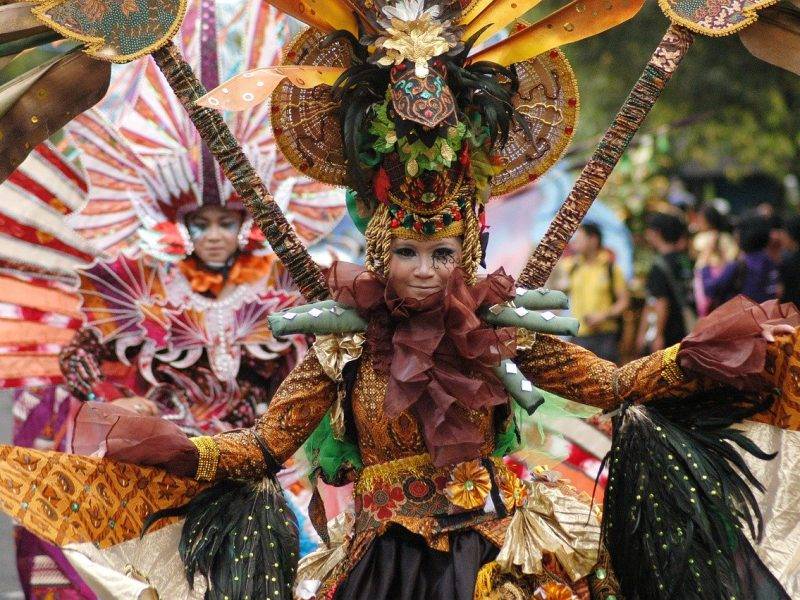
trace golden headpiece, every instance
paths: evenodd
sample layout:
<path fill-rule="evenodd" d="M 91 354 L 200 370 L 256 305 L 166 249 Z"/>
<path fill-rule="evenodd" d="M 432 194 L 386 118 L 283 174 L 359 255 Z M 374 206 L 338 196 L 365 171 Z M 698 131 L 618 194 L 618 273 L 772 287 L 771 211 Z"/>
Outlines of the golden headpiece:
<path fill-rule="evenodd" d="M 201 103 L 219 108 L 244 109 L 272 94 L 272 121 L 278 144 L 290 161 L 305 174 L 324 182 L 347 186 L 350 214 L 367 238 L 369 268 L 384 269 L 391 236 L 419 238 L 463 236 L 467 271 L 480 259 L 479 229 L 488 197 L 507 193 L 536 179 L 559 159 L 573 135 L 578 109 L 577 86 L 570 66 L 556 46 L 599 33 L 635 15 L 643 0 L 577 0 L 531 26 L 516 21 L 539 2 L 532 0 L 279 0 L 272 3 L 312 26 L 285 49 L 284 66 L 242 74 L 206 96 Z M 514 23 L 514 31 L 508 38 L 474 53 L 473 46 Z"/>

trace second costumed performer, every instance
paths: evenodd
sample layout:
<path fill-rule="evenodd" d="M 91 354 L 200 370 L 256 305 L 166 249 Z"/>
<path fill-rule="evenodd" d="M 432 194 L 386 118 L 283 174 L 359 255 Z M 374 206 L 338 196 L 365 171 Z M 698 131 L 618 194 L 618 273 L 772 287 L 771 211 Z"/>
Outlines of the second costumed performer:
<path fill-rule="evenodd" d="M 560 292 L 521 289 L 501 271 L 479 278 L 478 269 L 485 250 L 484 204 L 491 195 L 508 192 L 542 173 L 558 158 L 573 130 L 576 100 L 573 77 L 564 57 L 556 51 L 503 66 L 467 60 L 471 42 L 461 42 L 457 7 L 415 1 L 384 7 L 369 2 L 361 10 L 375 37 L 325 36 L 311 28 L 285 53 L 289 63 L 342 68 L 337 85 L 305 88 L 284 80 L 272 95 L 275 130 L 284 153 L 307 175 L 355 189 L 350 206 L 367 239 L 366 267 L 336 263 L 326 275 L 334 299 L 271 316 L 274 333 L 317 333 L 315 346 L 283 382 L 255 427 L 189 440 L 180 431 L 121 420 L 105 434 L 107 457 L 79 463 L 100 482 L 150 478 L 124 498 L 148 498 L 140 515 L 184 519 L 178 547 L 195 593 L 214 598 L 331 598 L 336 600 L 518 598 L 554 599 L 675 598 L 789 598 L 756 554 L 744 530 L 758 534 L 760 520 L 752 489 L 758 487 L 735 448 L 769 459 L 730 426 L 796 394 L 787 372 L 797 359 L 795 327 L 800 323 L 794 307 L 754 304 L 740 297 L 711 314 L 680 344 L 620 368 L 552 335 L 573 332 L 575 323 L 548 312 L 567 305 Z M 542 473 L 522 482 L 502 460 L 516 446 L 515 408 L 533 412 L 541 401 L 534 386 L 616 414 L 604 515 L 564 481 Z M 335 484 L 354 482 L 355 511 L 324 526 L 319 507 L 310 507 L 327 546 L 296 564 L 296 530 L 275 492 L 274 474 L 305 442 L 317 476 Z M 40 492 L 55 476 L 33 479 L 23 464 L 64 464 L 64 455 L 4 450 L 0 476 L 37 487 L 24 511 L 0 488 L 3 509 L 41 533 L 45 503 L 74 526 L 50 533 L 62 546 L 88 540 L 79 518 L 88 502 L 99 516 L 95 545 L 107 560 L 134 537 L 109 532 L 91 486 L 72 490 L 73 504 L 56 506 Z M 159 590 L 176 588 L 141 563 L 125 571 Z M 166 542 L 169 519 L 158 519 L 144 540 Z M 112 461 L 130 458 L 125 445 L 136 441 L 136 462 L 157 470 Z M 148 435 L 159 437 L 158 449 L 137 442 Z"/>

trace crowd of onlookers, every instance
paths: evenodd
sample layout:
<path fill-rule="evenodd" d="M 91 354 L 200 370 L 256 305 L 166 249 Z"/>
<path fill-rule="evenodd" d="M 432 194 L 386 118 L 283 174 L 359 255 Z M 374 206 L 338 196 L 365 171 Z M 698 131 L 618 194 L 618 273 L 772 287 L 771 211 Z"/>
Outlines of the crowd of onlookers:
<path fill-rule="evenodd" d="M 800 215 L 795 214 L 783 219 L 768 204 L 730 219 L 718 202 L 707 204 L 691 214 L 656 212 L 647 216 L 644 237 L 652 257 L 641 291 L 641 310 L 632 311 L 632 295 L 612 252 L 604 248 L 602 232 L 594 223 L 585 222 L 571 242 L 571 254 L 562 263 L 558 284 L 570 292 L 572 314 L 581 322 L 576 342 L 613 361 L 659 350 L 677 343 L 690 331 L 696 320 L 741 293 L 757 302 L 773 299 L 800 304 Z"/>

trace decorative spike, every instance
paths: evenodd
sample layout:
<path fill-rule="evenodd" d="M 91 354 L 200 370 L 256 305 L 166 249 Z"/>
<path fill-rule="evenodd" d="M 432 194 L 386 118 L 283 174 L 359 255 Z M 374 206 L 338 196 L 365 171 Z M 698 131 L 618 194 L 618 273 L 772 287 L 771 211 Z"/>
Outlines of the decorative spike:
<path fill-rule="evenodd" d="M 542 0 L 498 0 L 488 4 L 481 12 L 466 24 L 462 39 L 468 39 L 485 27 L 477 39 L 476 43 L 489 38 L 538 5 Z"/>
<path fill-rule="evenodd" d="M 345 2 L 338 0 L 265 0 L 282 12 L 295 18 L 323 32 L 327 33 L 337 30 L 346 30 L 358 36 L 358 28 L 356 19 L 352 11 Z"/>
<path fill-rule="evenodd" d="M 506 66 L 532 58 L 557 47 L 601 33 L 633 17 L 643 6 L 645 0 L 574 0 L 567 5 L 534 24 L 496 44 L 477 53 L 469 58 L 470 62 L 487 61 Z"/>

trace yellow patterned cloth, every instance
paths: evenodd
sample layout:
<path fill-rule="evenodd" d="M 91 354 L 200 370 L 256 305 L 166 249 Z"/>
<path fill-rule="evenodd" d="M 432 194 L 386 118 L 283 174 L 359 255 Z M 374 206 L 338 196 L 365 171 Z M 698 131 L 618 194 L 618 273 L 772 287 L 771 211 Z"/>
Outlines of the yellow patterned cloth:
<path fill-rule="evenodd" d="M 172 476 L 159 469 L 116 462 L 111 460 L 0 445 L 0 508 L 32 533 L 61 548 L 70 563 L 99 597 L 120 600 L 140 600 L 148 598 L 175 598 L 201 600 L 206 586 L 198 575 L 191 590 L 187 584 L 178 550 L 183 521 L 165 519 L 155 523 L 144 537 L 140 539 L 143 523 L 148 516 L 160 510 L 185 504 L 205 487 L 192 479 Z"/>
<path fill-rule="evenodd" d="M 202 489 L 202 485 L 191 479 L 172 476 L 159 469 L 115 462 L 109 460 L 9 446 L 0 446 L 0 507 L 29 531 L 55 545 L 62 546 L 70 543 L 91 542 L 103 549 L 140 536 L 144 520 L 154 512 L 186 503 Z M 154 525 L 154 530 L 175 521 L 165 520 Z"/>

